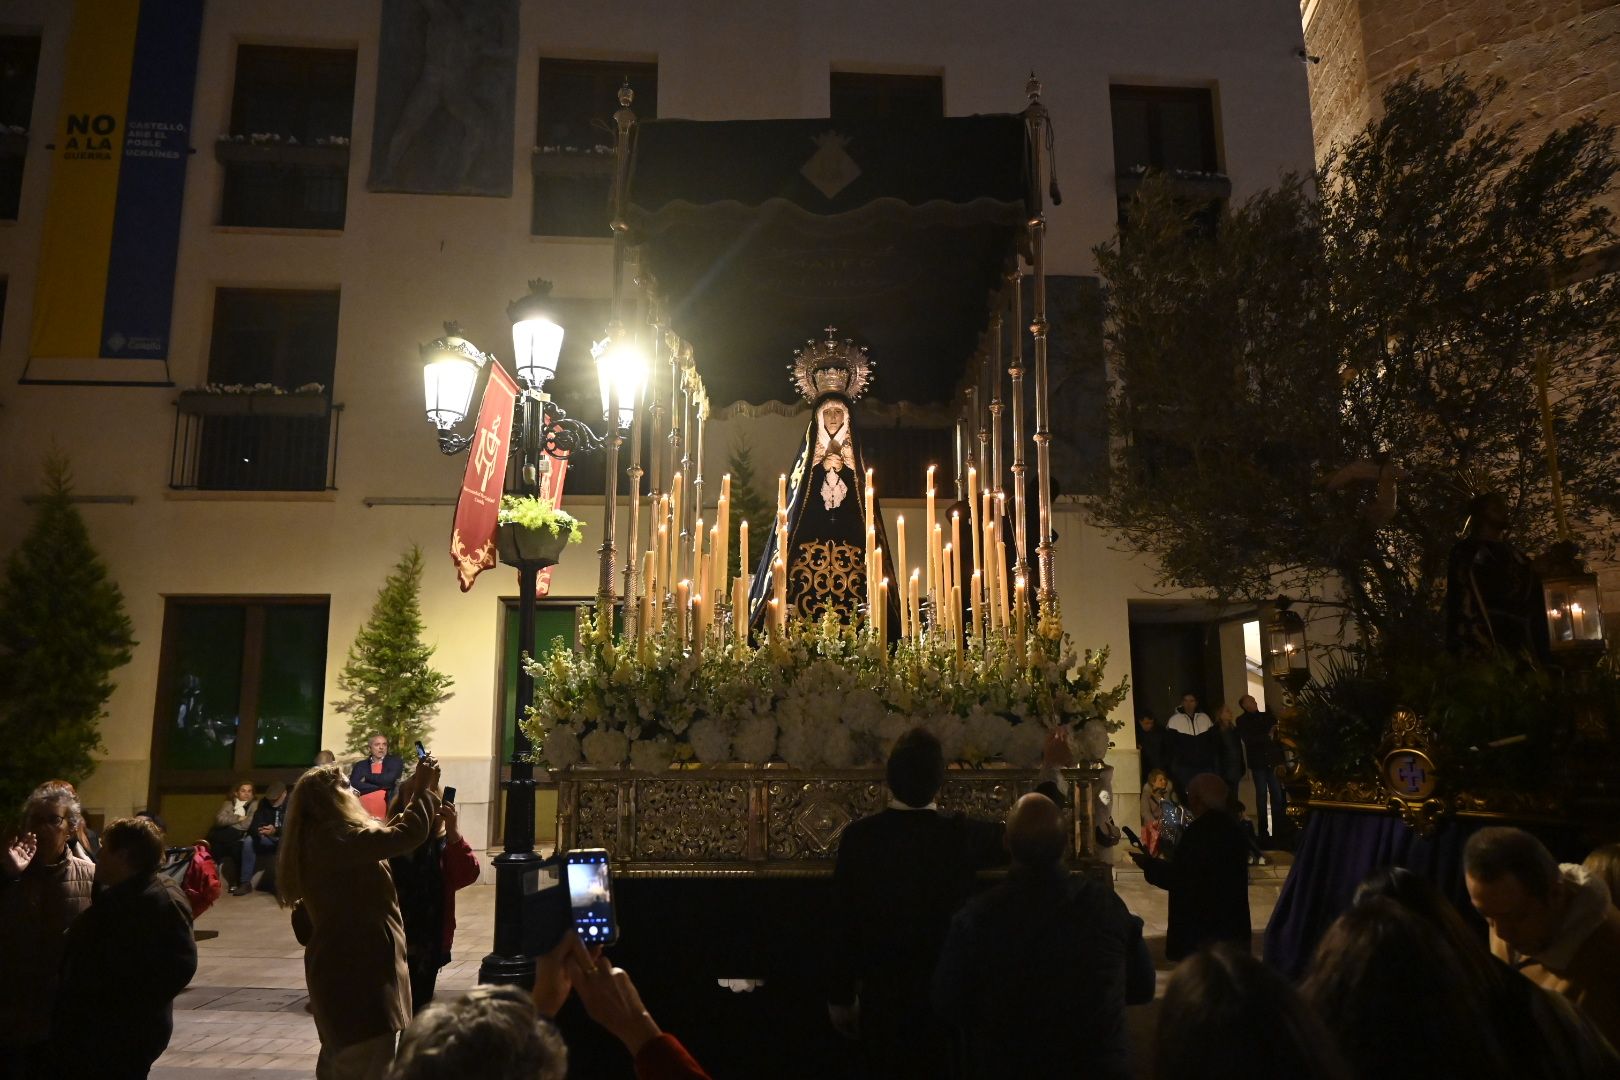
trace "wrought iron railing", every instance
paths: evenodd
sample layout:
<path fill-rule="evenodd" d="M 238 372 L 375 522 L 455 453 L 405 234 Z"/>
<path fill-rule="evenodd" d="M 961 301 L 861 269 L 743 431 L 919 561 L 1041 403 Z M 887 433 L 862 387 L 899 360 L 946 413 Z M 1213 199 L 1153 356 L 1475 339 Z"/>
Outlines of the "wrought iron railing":
<path fill-rule="evenodd" d="M 226 395 L 186 392 L 178 399 L 171 463 L 170 487 L 175 489 L 235 491 L 314 491 L 335 489 L 339 427 L 343 405 L 330 403 L 324 395 Z"/>

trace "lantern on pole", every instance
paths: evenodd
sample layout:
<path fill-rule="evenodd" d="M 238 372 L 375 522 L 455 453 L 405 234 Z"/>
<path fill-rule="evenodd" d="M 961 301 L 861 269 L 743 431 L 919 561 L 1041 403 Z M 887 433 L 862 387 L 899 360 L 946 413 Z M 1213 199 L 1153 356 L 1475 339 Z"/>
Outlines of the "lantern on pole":
<path fill-rule="evenodd" d="M 1267 674 L 1286 685 L 1290 691 L 1297 692 L 1309 679 L 1309 670 L 1304 619 L 1292 608 L 1292 601 L 1285 597 L 1279 597 L 1265 627 Z"/>
<path fill-rule="evenodd" d="M 1554 543 L 1540 561 L 1540 573 L 1548 627 L 1548 640 L 1551 659 L 1565 668 L 1583 668 L 1595 663 L 1604 653 L 1606 647 L 1598 577 L 1587 569 L 1575 543 L 1568 539 Z"/>

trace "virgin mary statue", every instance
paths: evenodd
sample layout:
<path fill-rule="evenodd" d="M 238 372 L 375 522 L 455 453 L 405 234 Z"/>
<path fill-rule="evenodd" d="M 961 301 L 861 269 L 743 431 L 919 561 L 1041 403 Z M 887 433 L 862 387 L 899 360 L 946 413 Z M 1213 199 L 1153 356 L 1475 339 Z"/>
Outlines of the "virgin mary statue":
<path fill-rule="evenodd" d="M 835 338 L 836 329 L 828 327 L 826 341 L 809 341 L 789 367 L 797 390 L 812 407 L 803 445 L 790 474 L 786 549 L 787 603 L 789 617 L 818 619 L 829 608 L 846 620 L 866 606 L 865 464 L 853 422 L 853 406 L 870 384 L 873 364 L 862 347 Z M 750 594 L 750 628 L 757 633 L 763 629 L 772 587 L 771 569 L 779 553 L 775 527 L 768 529 Z M 882 572 L 890 579 L 888 624 L 893 637 L 898 633 L 900 584 L 894 576 L 882 516 L 874 497 L 873 518 L 877 544 L 883 549 Z"/>

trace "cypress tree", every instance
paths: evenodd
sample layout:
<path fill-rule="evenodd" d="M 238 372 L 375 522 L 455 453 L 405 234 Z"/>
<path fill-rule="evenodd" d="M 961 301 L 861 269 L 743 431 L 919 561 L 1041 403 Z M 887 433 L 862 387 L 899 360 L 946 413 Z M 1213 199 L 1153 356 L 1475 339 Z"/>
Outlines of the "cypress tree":
<path fill-rule="evenodd" d="M 756 562 L 759 554 L 775 523 L 775 512 L 772 503 L 760 493 L 756 480 L 751 446 L 745 438 L 739 438 L 732 443 L 728 463 L 732 479 L 730 517 L 734 528 L 744 520 L 748 521 L 750 530 L 750 562 Z M 730 576 L 753 573 L 754 565 L 739 568 L 740 553 L 734 536 L 731 541 L 728 559 Z"/>
<path fill-rule="evenodd" d="M 0 588 L 0 761 L 0 817 L 13 811 L 37 783 L 56 778 L 79 784 L 96 768 L 95 753 L 102 748 L 99 727 L 115 685 L 110 675 L 130 660 L 135 640 L 119 588 L 91 542 L 85 522 L 72 500 L 71 470 L 65 456 L 54 450 L 45 460 L 45 489 L 26 537 L 7 560 Z"/>
<path fill-rule="evenodd" d="M 350 647 L 337 684 L 346 696 L 332 702 L 334 709 L 350 717 L 346 747 L 352 751 L 363 751 L 370 734 L 385 734 L 392 748 L 402 750 L 430 733 L 439 704 L 448 698 L 453 679 L 429 665 L 436 648 L 422 641 L 423 624 L 419 602 L 422 567 L 421 549 L 414 545 L 402 557 L 381 587 L 367 623 L 360 629 Z"/>

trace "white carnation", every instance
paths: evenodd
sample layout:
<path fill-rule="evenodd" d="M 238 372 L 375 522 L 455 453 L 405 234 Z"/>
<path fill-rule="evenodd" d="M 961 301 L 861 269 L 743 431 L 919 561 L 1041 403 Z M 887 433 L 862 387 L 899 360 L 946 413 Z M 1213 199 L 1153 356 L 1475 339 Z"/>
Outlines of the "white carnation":
<path fill-rule="evenodd" d="M 806 769 L 815 767 L 819 757 L 809 725 L 799 716 L 779 716 L 777 748 L 779 754 L 786 762 L 796 768 Z"/>
<path fill-rule="evenodd" d="M 1029 768 L 1037 767 L 1041 764 L 1047 731 L 1041 724 L 1032 721 L 1012 725 L 1005 744 L 1004 759 L 1007 763 L 1018 767 Z"/>
<path fill-rule="evenodd" d="M 940 740 L 946 761 L 963 760 L 967 734 L 965 722 L 961 717 L 954 714 L 941 712 L 929 718 L 925 726 Z"/>
<path fill-rule="evenodd" d="M 740 761 L 756 764 L 765 764 L 775 754 L 778 734 L 776 719 L 767 712 L 742 720 L 732 741 L 735 758 Z"/>
<path fill-rule="evenodd" d="M 833 768 L 849 768 L 855 764 L 855 748 L 850 729 L 837 721 L 818 726 L 819 757 L 824 764 Z"/>
<path fill-rule="evenodd" d="M 598 729 L 586 735 L 581 744 L 585 760 L 592 765 L 600 767 L 617 767 L 623 764 L 629 749 L 629 740 L 623 732 Z"/>
<path fill-rule="evenodd" d="M 726 726 L 716 718 L 706 717 L 691 724 L 686 734 L 697 760 L 707 765 L 730 761 L 731 739 Z"/>
<path fill-rule="evenodd" d="M 976 707 L 970 713 L 965 723 L 965 737 L 964 756 L 974 764 L 1004 756 L 1012 726 L 1004 718 Z"/>
<path fill-rule="evenodd" d="M 668 769 L 675 757 L 675 744 L 668 735 L 660 735 L 654 738 L 638 740 L 632 743 L 629 750 L 631 766 L 636 770 L 650 772 L 662 772 Z"/>
<path fill-rule="evenodd" d="M 555 726 L 547 731 L 541 746 L 541 755 L 552 769 L 567 769 L 581 761 L 581 748 L 579 738 L 567 727 Z"/>

